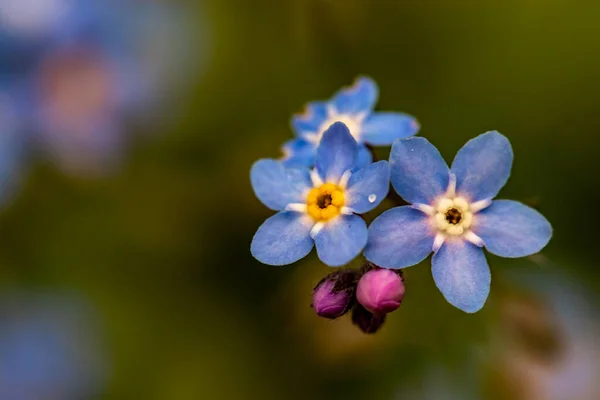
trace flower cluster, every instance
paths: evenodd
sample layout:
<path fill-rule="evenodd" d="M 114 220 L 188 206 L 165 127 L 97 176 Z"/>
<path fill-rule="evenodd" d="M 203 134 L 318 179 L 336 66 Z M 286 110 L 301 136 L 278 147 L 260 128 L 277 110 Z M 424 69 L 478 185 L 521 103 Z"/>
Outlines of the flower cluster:
<path fill-rule="evenodd" d="M 252 241 L 251 252 L 255 258 L 265 264 L 276 265 L 290 264 L 308 255 L 315 245 L 321 262 L 333 267 L 345 265 L 362 253 L 371 264 L 370 270 L 364 273 L 355 287 L 338 284 L 339 275 L 329 275 L 314 290 L 313 305 L 319 315 L 334 318 L 348 311 L 355 296 L 359 305 L 354 306 L 353 319 L 365 332 L 377 330 L 388 312 L 397 308 L 404 294 L 404 286 L 397 283 L 398 274 L 394 271 L 421 263 L 432 252 L 432 272 L 435 283 L 449 303 L 471 314 L 482 308 L 490 292 L 491 274 L 482 248 L 501 257 L 522 257 L 536 253 L 546 246 L 552 235 L 551 225 L 540 213 L 519 202 L 507 200 L 493 200 L 507 181 L 512 167 L 513 151 L 507 138 L 494 130 L 477 136 L 460 149 L 450 168 L 435 147 L 424 138 L 412 137 L 419 127 L 414 119 L 404 114 L 371 112 L 378 92 L 372 80 L 360 77 L 352 88 L 342 90 L 329 102 L 309 103 L 306 114 L 293 118 L 292 124 L 298 137 L 285 145 L 286 155 L 282 160 L 263 159 L 256 162 L 251 169 L 251 182 L 256 195 L 266 206 L 279 212 L 261 224 Z M 390 181 L 395 191 L 409 204 L 389 209 L 377 217 L 368 228 L 361 215 L 376 208 L 388 194 Z M 372 145 L 392 145 L 389 161 L 374 161 L 365 143 Z"/>
<path fill-rule="evenodd" d="M 360 272 L 348 269 L 331 273 L 321 280 L 313 290 L 312 306 L 319 316 L 330 319 L 335 319 L 345 314 L 352 309 L 352 317 L 353 323 L 366 333 L 374 333 L 385 323 L 386 315 L 398 309 L 403 299 L 405 290 L 402 272 L 386 269 L 382 269 L 368 262 Z"/>

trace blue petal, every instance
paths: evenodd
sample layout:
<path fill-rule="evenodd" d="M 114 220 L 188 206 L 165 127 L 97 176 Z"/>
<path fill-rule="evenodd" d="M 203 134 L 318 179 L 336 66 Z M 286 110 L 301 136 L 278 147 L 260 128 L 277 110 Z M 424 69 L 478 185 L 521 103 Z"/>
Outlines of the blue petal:
<path fill-rule="evenodd" d="M 371 151 L 365 146 L 363 145 L 359 145 L 357 162 L 355 168 L 356 171 L 360 168 L 365 167 L 369 165 L 373 162 L 373 159 Z"/>
<path fill-rule="evenodd" d="M 400 196 L 410 203 L 416 203 L 431 204 L 436 198 L 447 190 L 449 179 L 449 171 L 447 165 L 438 150 L 425 138 L 415 137 L 394 142 L 390 155 L 391 183 Z"/>
<path fill-rule="evenodd" d="M 328 115 L 326 102 L 312 102 L 307 104 L 304 113 L 295 115 L 292 118 L 291 124 L 294 131 L 298 136 L 308 133 L 317 133 L 322 123 L 326 120 Z"/>
<path fill-rule="evenodd" d="M 314 241 L 310 236 L 310 231 L 314 225 L 313 220 L 305 214 L 291 211 L 287 211 L 278 213 L 265 221 L 259 228 L 253 238 L 251 246 L 251 253 L 256 259 L 265 264 L 272 265 L 287 265 L 299 260 L 309 254 L 314 245 Z"/>
<path fill-rule="evenodd" d="M 473 231 L 484 240 L 486 248 L 492 253 L 499 256 L 513 258 L 527 256 L 538 252 L 547 245 L 552 235 L 552 227 L 545 217 L 535 210 L 519 202 L 508 200 L 496 200 L 490 206 L 474 216 L 474 224 Z"/>
<path fill-rule="evenodd" d="M 380 161 L 359 170 L 352 174 L 348 182 L 346 193 L 346 205 L 354 210 L 354 212 L 361 214 L 376 208 L 387 195 L 389 190 L 389 167 L 387 161 Z"/>
<path fill-rule="evenodd" d="M 368 243 L 364 253 L 366 258 L 380 267 L 397 269 L 415 265 L 424 260 L 432 251 L 435 233 L 431 228 L 424 213 L 408 206 L 402 206 L 388 210 L 375 219 L 370 225 Z"/>
<path fill-rule="evenodd" d="M 371 78 L 365 77 L 358 77 L 351 87 L 343 88 L 333 97 L 332 102 L 339 114 L 351 114 L 369 112 L 374 108 L 378 98 L 378 88 L 376 84 Z"/>
<path fill-rule="evenodd" d="M 513 159 L 513 152 L 509 140 L 501 134 L 495 131 L 491 131 L 483 134 L 467 142 L 458 152 L 452 164 L 452 171 L 457 177 L 457 193 L 476 201 L 494 198 L 505 184 L 509 177 Z"/>
<path fill-rule="evenodd" d="M 284 156 L 281 161 L 284 166 L 288 168 L 309 167 L 313 167 L 316 153 L 316 144 L 301 138 L 296 138 L 285 143 L 282 148 L 284 153 Z"/>
<path fill-rule="evenodd" d="M 356 215 L 344 215 L 325 223 L 322 230 L 316 235 L 315 240 L 318 255 L 322 262 L 330 266 L 340 266 L 348 263 L 360 254 L 367 242 L 367 228 L 366 224 L 362 218 Z"/>
<path fill-rule="evenodd" d="M 466 241 L 459 239 L 446 241 L 432 259 L 432 272 L 435 283 L 448 302 L 454 306 L 468 313 L 474 313 L 482 308 L 489 294 L 491 279 L 490 271 L 482 249 Z"/>
<path fill-rule="evenodd" d="M 327 129 L 324 134 L 317 149 L 316 160 L 316 168 L 319 174 L 324 181 L 337 183 L 344 172 L 353 169 L 357 163 L 358 153 L 358 146 L 345 124 L 340 122 L 336 122 Z"/>
<path fill-rule="evenodd" d="M 253 189 L 258 199 L 269 208 L 277 211 L 282 210 L 290 203 L 304 203 L 306 194 L 312 187 L 309 171 L 305 169 L 286 168 L 280 163 L 275 160 L 269 159 L 262 159 L 254 163 L 252 167 L 250 176 Z"/>
<path fill-rule="evenodd" d="M 407 114 L 388 112 L 380 112 L 372 114 L 363 122 L 361 132 L 361 139 L 370 144 L 380 146 L 386 146 L 392 144 L 394 140 L 405 138 L 415 135 L 419 131 L 420 126 L 415 118 Z"/>

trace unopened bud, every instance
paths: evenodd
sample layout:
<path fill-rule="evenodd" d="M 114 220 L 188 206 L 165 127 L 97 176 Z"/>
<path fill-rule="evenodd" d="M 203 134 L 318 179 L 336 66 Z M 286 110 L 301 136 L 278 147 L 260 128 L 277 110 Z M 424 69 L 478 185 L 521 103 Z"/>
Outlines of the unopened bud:
<path fill-rule="evenodd" d="M 353 310 L 352 315 L 352 322 L 357 326 L 365 333 L 371 334 L 377 332 L 382 325 L 385 321 L 387 315 L 383 314 L 375 315 L 367 310 L 359 304 L 356 304 Z"/>
<path fill-rule="evenodd" d="M 379 315 L 389 313 L 397 309 L 401 304 L 405 291 L 403 280 L 397 271 L 387 269 L 375 268 L 366 272 L 360 279 L 358 285 L 356 294 L 358 302 L 367 310 L 374 314 Z"/>
<path fill-rule="evenodd" d="M 325 318 L 334 319 L 343 315 L 352 307 L 355 302 L 355 293 L 357 278 L 357 272 L 350 270 L 331 273 L 323 279 L 313 290 L 312 305 L 318 315 Z"/>

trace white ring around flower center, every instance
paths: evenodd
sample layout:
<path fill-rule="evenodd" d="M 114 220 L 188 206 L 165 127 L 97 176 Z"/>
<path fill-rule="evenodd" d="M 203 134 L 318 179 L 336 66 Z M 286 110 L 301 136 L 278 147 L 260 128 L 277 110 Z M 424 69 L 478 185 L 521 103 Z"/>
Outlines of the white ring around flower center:
<path fill-rule="evenodd" d="M 448 238 L 461 238 L 470 242 L 480 247 L 484 246 L 484 241 L 476 234 L 471 229 L 476 218 L 474 215 L 491 204 L 491 199 L 486 199 L 470 203 L 467 199 L 456 194 L 456 180 L 455 176 L 451 174 L 449 184 L 445 194 L 432 205 L 417 203 L 413 204 L 412 207 L 428 215 L 430 219 L 432 226 L 437 232 L 435 236 L 432 251 L 437 252 Z"/>
<path fill-rule="evenodd" d="M 334 107 L 330 105 L 327 110 L 328 115 L 325 121 L 321 123 L 316 131 L 305 136 L 309 140 L 315 143 L 319 143 L 324 133 L 330 126 L 336 122 L 341 122 L 345 124 L 351 134 L 358 143 L 361 135 L 363 121 L 367 117 L 367 113 L 347 114 L 340 114 Z"/>
<path fill-rule="evenodd" d="M 463 197 L 449 198 L 445 197 L 440 199 L 435 207 L 434 221 L 437 228 L 440 232 L 450 235 L 461 235 L 471 227 L 473 220 L 473 214 L 469 208 L 469 203 Z"/>
<path fill-rule="evenodd" d="M 336 122 L 341 122 L 346 125 L 354 139 L 358 141 L 361 133 L 362 119 L 360 115 L 334 114 L 329 116 L 327 120 L 326 120 L 320 125 L 317 133 L 320 140 L 325 131 L 333 124 Z"/>

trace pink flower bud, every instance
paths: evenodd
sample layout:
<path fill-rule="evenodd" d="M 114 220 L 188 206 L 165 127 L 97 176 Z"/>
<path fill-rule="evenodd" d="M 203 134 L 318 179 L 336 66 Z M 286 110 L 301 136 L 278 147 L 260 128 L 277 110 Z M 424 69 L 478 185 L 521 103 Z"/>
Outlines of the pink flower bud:
<path fill-rule="evenodd" d="M 334 319 L 343 315 L 351 308 L 354 303 L 354 298 L 356 283 L 356 273 L 353 271 L 341 271 L 332 273 L 326 277 L 314 288 L 312 301 L 312 305 L 318 315 L 325 318 Z"/>
<path fill-rule="evenodd" d="M 357 288 L 356 296 L 359 303 L 367 310 L 376 315 L 380 315 L 392 312 L 400 306 L 405 292 L 405 289 L 402 278 L 397 271 L 386 269 L 376 268 L 368 271 L 360 278 Z"/>

